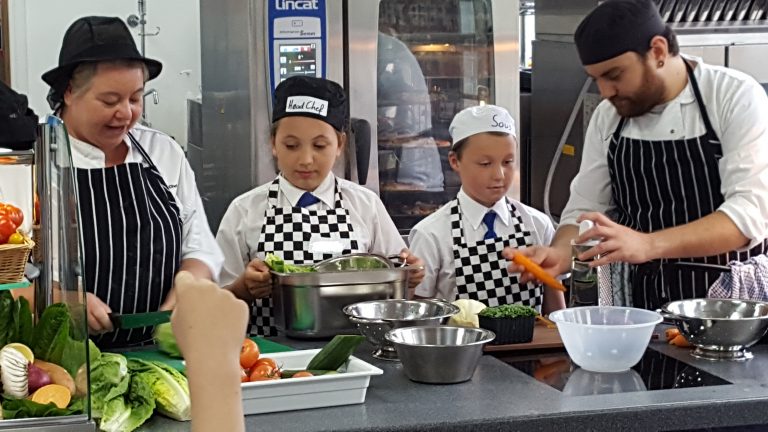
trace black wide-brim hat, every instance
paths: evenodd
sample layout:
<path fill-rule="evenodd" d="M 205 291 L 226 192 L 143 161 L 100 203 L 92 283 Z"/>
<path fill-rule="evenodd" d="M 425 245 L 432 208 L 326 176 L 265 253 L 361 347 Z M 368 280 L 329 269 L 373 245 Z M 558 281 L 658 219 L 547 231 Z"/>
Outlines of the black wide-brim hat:
<path fill-rule="evenodd" d="M 63 99 L 63 95 L 68 85 L 75 68 L 82 63 L 115 60 L 135 60 L 143 62 L 148 68 L 148 80 L 153 79 L 159 75 L 162 69 L 162 65 L 159 61 L 147 58 L 141 55 L 127 26 L 120 18 L 112 17 L 91 16 L 78 19 L 68 28 L 64 36 L 59 57 L 59 63 L 57 67 L 43 74 L 42 78 L 51 88 L 49 95 L 49 102 L 54 109 Z"/>

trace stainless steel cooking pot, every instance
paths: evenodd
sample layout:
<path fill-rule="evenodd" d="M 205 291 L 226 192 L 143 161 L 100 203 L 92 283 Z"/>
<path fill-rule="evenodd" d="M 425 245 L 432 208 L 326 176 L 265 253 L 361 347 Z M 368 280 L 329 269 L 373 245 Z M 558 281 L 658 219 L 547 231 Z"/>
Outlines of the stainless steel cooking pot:
<path fill-rule="evenodd" d="M 340 264 L 346 270 L 322 271 L 303 273 L 282 273 L 272 272 L 273 282 L 272 300 L 273 299 L 277 325 L 288 337 L 307 338 L 323 338 L 345 333 L 352 334 L 358 333 L 341 310 L 347 305 L 363 301 L 404 298 L 408 280 L 410 266 L 360 270 L 353 268 L 347 268 Z M 360 255 L 355 253 L 355 258 L 359 260 Z"/>

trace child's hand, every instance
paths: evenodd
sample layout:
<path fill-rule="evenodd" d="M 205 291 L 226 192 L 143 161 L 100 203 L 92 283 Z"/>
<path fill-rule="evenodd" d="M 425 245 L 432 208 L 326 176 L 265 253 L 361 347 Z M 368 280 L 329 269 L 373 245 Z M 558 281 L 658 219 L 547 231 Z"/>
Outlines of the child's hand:
<path fill-rule="evenodd" d="M 557 248 L 540 246 L 532 246 L 522 249 L 513 249 L 508 247 L 503 250 L 502 255 L 509 261 L 508 270 L 511 273 L 517 273 L 521 274 L 520 283 L 525 283 L 537 280 L 534 275 L 526 271 L 525 268 L 513 262 L 512 259 L 515 253 L 520 253 L 543 268 L 546 272 L 555 277 L 568 272 L 570 269 L 571 258 L 570 254 L 566 254 L 561 250 Z"/>
<path fill-rule="evenodd" d="M 261 259 L 253 259 L 246 267 L 243 277 L 243 282 L 249 294 L 255 299 L 259 299 L 267 297 L 271 294 L 272 288 L 272 279 L 269 268 Z"/>
<path fill-rule="evenodd" d="M 190 273 L 183 271 L 178 273 L 175 279 L 176 305 L 171 317 L 171 324 L 178 344 L 185 358 L 192 406 L 192 431 L 226 430 L 235 432 L 244 431 L 240 376 L 243 372 L 238 361 L 248 321 L 249 309 L 246 303 L 238 299 L 228 290 L 220 288 L 209 280 L 197 279 Z"/>
<path fill-rule="evenodd" d="M 423 279 L 425 275 L 424 262 L 423 260 L 411 254 L 408 248 L 404 248 L 400 253 L 400 258 L 405 261 L 405 263 L 414 268 L 410 270 L 409 281 L 409 286 L 407 298 L 409 299 L 414 297 L 415 289 Z"/>
<path fill-rule="evenodd" d="M 183 271 L 178 273 L 175 279 L 176 305 L 171 317 L 171 324 L 179 346 L 185 357 L 190 361 L 198 353 L 223 353 L 238 358 L 248 322 L 249 309 L 246 303 L 237 299 L 230 291 L 220 288 L 211 281 L 196 278 L 188 272 Z"/>

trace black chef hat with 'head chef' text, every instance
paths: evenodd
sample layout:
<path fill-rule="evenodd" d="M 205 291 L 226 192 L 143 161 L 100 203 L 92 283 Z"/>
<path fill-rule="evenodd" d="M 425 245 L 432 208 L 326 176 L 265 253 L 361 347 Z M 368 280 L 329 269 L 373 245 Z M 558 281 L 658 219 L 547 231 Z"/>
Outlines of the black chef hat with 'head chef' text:
<path fill-rule="evenodd" d="M 655 3 L 651 0 L 607 0 L 599 5 L 588 14 L 579 25 L 575 33 L 574 37 L 579 56 L 583 65 L 591 65 L 608 60 L 630 51 L 647 51 L 652 38 L 665 32 L 666 25 L 661 18 Z"/>
<path fill-rule="evenodd" d="M 343 89 L 338 83 L 326 79 L 306 76 L 296 76 L 287 79 L 279 84 L 275 90 L 274 97 L 274 106 L 272 119 L 273 123 L 285 117 L 292 116 L 301 116 L 313 118 L 326 122 L 340 132 L 346 129 L 348 122 L 348 114 L 347 99 Z"/>

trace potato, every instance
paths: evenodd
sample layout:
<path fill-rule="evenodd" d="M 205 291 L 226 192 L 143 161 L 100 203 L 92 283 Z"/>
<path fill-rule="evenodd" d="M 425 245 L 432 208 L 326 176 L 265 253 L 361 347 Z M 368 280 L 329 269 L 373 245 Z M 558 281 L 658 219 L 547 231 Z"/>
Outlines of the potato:
<path fill-rule="evenodd" d="M 75 384 L 73 379 L 67 371 L 60 366 L 55 364 L 36 359 L 34 365 L 48 373 L 53 383 L 61 385 L 67 388 L 70 392 L 70 394 L 75 394 L 76 390 Z"/>
<path fill-rule="evenodd" d="M 76 390 L 75 396 L 80 397 L 87 395 L 88 385 L 88 368 L 86 362 L 78 369 L 75 380 Z"/>

